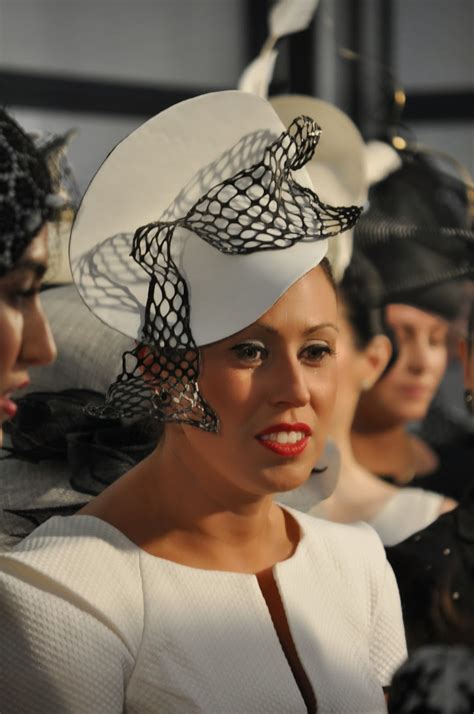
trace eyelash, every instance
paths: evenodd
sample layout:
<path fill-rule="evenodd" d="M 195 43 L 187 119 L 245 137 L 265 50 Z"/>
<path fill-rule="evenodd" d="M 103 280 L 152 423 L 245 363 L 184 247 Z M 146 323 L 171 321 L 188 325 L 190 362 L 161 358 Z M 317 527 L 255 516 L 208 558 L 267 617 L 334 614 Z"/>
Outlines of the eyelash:
<path fill-rule="evenodd" d="M 231 348 L 234 353 L 236 354 L 238 359 L 250 366 L 252 366 L 262 361 L 268 357 L 269 351 L 262 345 L 255 343 L 242 343 Z M 316 344 L 312 344 L 302 350 L 301 355 L 310 350 L 315 348 L 316 352 L 308 361 L 314 364 L 320 364 L 326 357 L 335 355 L 335 350 L 326 344 L 320 343 Z M 248 353 L 252 350 L 260 355 L 258 356 L 250 357 Z"/>
<path fill-rule="evenodd" d="M 10 298 L 11 303 L 16 307 L 21 307 L 24 301 L 32 298 L 40 291 L 34 287 L 27 290 L 18 290 L 11 293 Z"/>

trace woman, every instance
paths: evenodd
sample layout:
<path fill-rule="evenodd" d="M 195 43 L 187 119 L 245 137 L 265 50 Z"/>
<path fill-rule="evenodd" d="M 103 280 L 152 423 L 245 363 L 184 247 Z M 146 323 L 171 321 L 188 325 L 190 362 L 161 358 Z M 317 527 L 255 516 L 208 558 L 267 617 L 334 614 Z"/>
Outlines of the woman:
<path fill-rule="evenodd" d="M 6 112 L 0 109 L 0 359 L 0 448 L 3 440 L 2 424 L 16 414 L 16 406 L 12 398 L 14 392 L 26 386 L 29 382 L 28 367 L 47 364 L 55 359 L 55 345 L 41 306 L 39 296 L 41 281 L 47 267 L 47 222 L 52 218 L 56 201 L 45 157 L 37 151 L 32 141 Z"/>
<path fill-rule="evenodd" d="M 336 296 L 324 261 L 326 237 L 352 226 L 360 210 L 320 205 L 303 170 L 293 177 L 313 153 L 320 133 L 312 120 L 300 116 L 287 133 L 266 101 L 238 91 L 206 95 L 177 105 L 146 123 L 115 149 L 99 171 L 82 202 L 71 240 L 74 279 L 89 307 L 108 324 L 139 340 L 137 347 L 124 356 L 124 371 L 110 391 L 105 410 L 133 414 L 144 406 L 165 422 L 164 434 L 154 452 L 74 517 L 51 519 L 2 559 L 1 583 L 8 641 L 1 649 L 9 654 L 0 669 L 3 712 L 41 711 L 170 712 L 385 711 L 382 688 L 389 683 L 392 669 L 406 656 L 398 593 L 378 538 L 367 526 L 345 526 L 321 522 L 273 504 L 272 494 L 299 486 L 307 477 L 324 444 L 335 392 Z M 129 258 L 131 248 L 139 268 Z"/>
<path fill-rule="evenodd" d="M 399 485 L 406 485 L 416 478 L 416 485 L 459 499 L 470 482 L 471 473 L 457 456 L 457 449 L 439 450 L 406 429 L 409 423 L 423 420 L 444 374 L 447 362 L 447 339 L 449 324 L 460 311 L 463 299 L 462 279 L 473 274 L 473 235 L 470 229 L 466 187 L 459 180 L 444 174 L 422 155 L 404 152 L 401 167 L 371 188 L 371 207 L 355 231 L 356 245 L 378 270 L 384 285 L 383 301 L 386 306 L 386 320 L 395 335 L 399 354 L 395 364 L 373 388 L 363 394 L 356 413 L 352 437 L 354 453 L 358 461 L 374 473 L 390 477 Z"/>
<path fill-rule="evenodd" d="M 340 450 L 341 458 L 341 468 L 336 488 L 330 497 L 313 510 L 313 514 L 341 522 L 366 521 L 375 528 L 385 545 L 394 545 L 430 524 L 441 514 L 455 507 L 455 502 L 435 493 L 416 488 L 401 489 L 380 479 L 358 463 L 352 450 L 351 441 L 351 427 L 356 407 L 362 393 L 371 389 L 376 389 L 375 385 L 386 369 L 392 350 L 390 342 L 384 331 L 382 311 L 377 307 L 381 289 L 376 272 L 364 258 L 356 252 L 340 286 L 340 307 L 337 363 L 338 369 L 338 390 L 330 434 Z"/>
<path fill-rule="evenodd" d="M 463 644 L 472 647 L 474 643 L 474 620 L 472 610 L 474 595 L 474 487 L 471 486 L 458 508 L 443 516 L 427 528 L 387 551 L 387 555 L 396 575 L 401 595 L 408 647 L 410 651 L 428 644 Z M 461 341 L 461 355 L 465 373 L 466 403 L 468 411 L 472 415 L 472 389 L 474 385 L 473 362 L 474 314 L 474 303 L 471 302 L 467 333 Z"/>

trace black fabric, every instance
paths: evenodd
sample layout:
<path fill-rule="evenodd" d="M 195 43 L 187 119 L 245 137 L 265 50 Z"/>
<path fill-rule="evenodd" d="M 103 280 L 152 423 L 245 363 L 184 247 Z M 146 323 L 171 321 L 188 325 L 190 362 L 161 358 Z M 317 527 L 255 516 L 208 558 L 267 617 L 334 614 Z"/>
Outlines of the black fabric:
<path fill-rule="evenodd" d="M 434 523 L 401 543 L 386 549 L 387 557 L 394 571 L 399 588 L 409 651 L 426 644 L 441 643 L 474 645 L 474 485 L 456 509 L 439 517 Z"/>
<path fill-rule="evenodd" d="M 432 473 L 416 476 L 410 481 L 405 484 L 400 484 L 391 474 L 378 474 L 383 480 L 401 487 L 416 487 L 442 494 L 459 502 L 474 483 L 474 434 L 460 434 L 457 438 L 448 443 L 440 445 L 429 444 L 438 457 L 439 465 Z"/>
<path fill-rule="evenodd" d="M 471 714 L 474 710 L 474 652 L 472 648 L 464 647 L 449 647 L 434 646 L 421 648 L 394 674 L 388 702 L 388 714 Z"/>
<path fill-rule="evenodd" d="M 103 403 L 104 395 L 93 391 L 72 389 L 56 393 L 51 392 L 33 393 L 17 400 L 18 412 L 14 419 L 4 424 L 12 446 L 5 453 L 5 457 L 30 462 L 32 466 L 32 478 L 35 478 L 34 464 L 44 461 L 57 461 L 67 463 L 69 483 L 64 485 L 88 496 L 98 494 L 150 454 L 156 446 L 161 435 L 161 426 L 149 420 L 140 420 L 130 423 L 114 419 L 107 420 L 94 418 L 86 411 L 86 406 Z M 54 515 L 70 515 L 81 508 L 83 504 L 73 506 L 66 504 L 52 507 L 16 509 L 7 511 L 26 518 L 32 529 Z"/>

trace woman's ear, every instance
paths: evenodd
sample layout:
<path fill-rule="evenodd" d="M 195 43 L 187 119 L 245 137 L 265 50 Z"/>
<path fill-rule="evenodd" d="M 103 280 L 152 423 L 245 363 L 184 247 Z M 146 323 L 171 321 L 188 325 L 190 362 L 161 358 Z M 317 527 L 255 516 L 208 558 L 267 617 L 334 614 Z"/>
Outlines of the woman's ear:
<path fill-rule="evenodd" d="M 460 339 L 459 342 L 459 356 L 463 366 L 464 378 L 464 383 L 466 388 L 472 389 L 474 386 L 474 361 L 473 356 L 469 354 L 468 344 L 466 339 Z"/>
<path fill-rule="evenodd" d="M 363 371 L 364 373 L 361 385 L 362 391 L 367 391 L 371 389 L 383 373 L 389 362 L 392 352 L 392 345 L 388 337 L 382 334 L 379 334 L 372 338 L 364 350 L 365 365 Z"/>

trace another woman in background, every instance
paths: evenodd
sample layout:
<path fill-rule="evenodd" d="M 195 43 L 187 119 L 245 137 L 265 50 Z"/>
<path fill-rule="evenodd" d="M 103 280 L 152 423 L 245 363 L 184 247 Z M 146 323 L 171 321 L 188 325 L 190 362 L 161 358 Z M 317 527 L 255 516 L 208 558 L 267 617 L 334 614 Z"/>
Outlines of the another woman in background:
<path fill-rule="evenodd" d="M 54 342 L 40 303 L 39 292 L 42 278 L 47 269 L 47 223 L 54 215 L 56 202 L 51 178 L 45 157 L 35 147 L 33 142 L 21 128 L 5 111 L 0 109 L 0 447 L 2 443 L 2 423 L 16 415 L 16 406 L 12 398 L 14 392 L 29 384 L 28 368 L 54 361 L 56 353 Z"/>
<path fill-rule="evenodd" d="M 356 251 L 339 287 L 339 331 L 337 361 L 338 367 L 338 389 L 330 434 L 340 451 L 341 465 L 336 487 L 332 495 L 309 512 L 316 515 L 340 522 L 366 521 L 374 527 L 385 545 L 394 545 L 433 522 L 440 514 L 454 507 L 455 502 L 438 494 L 417 488 L 402 489 L 397 486 L 384 482 L 359 463 L 353 454 L 351 442 L 351 426 L 360 395 L 374 385 L 387 368 L 392 352 L 390 340 L 384 332 L 383 312 L 379 305 L 381 287 L 378 275 L 367 259 Z"/>
<path fill-rule="evenodd" d="M 355 230 L 355 246 L 368 258 L 381 277 L 384 293 L 382 300 L 386 307 L 386 320 L 396 339 L 398 354 L 395 364 L 371 389 L 362 394 L 353 424 L 352 443 L 356 460 L 374 473 L 391 478 L 394 483 L 405 485 L 415 480 L 416 485 L 459 499 L 472 481 L 472 470 L 467 454 L 463 458 L 456 446 L 441 450 L 408 430 L 409 423 L 423 420 L 444 374 L 447 362 L 447 338 L 449 325 L 463 307 L 463 280 L 473 274 L 474 235 L 470 228 L 466 186 L 458 180 L 443 173 L 422 155 L 405 152 L 399 169 L 372 187 L 370 194 L 370 208 Z"/>
<path fill-rule="evenodd" d="M 428 644 L 462 644 L 474 647 L 474 483 L 457 508 L 440 518 L 429 527 L 394 547 L 387 549 L 387 555 L 396 574 L 402 600 L 403 612 L 409 650 Z M 472 392 L 474 388 L 474 301 L 470 308 L 467 333 L 461 341 L 461 353 L 465 374 L 466 404 L 468 411 L 472 416 Z"/>

